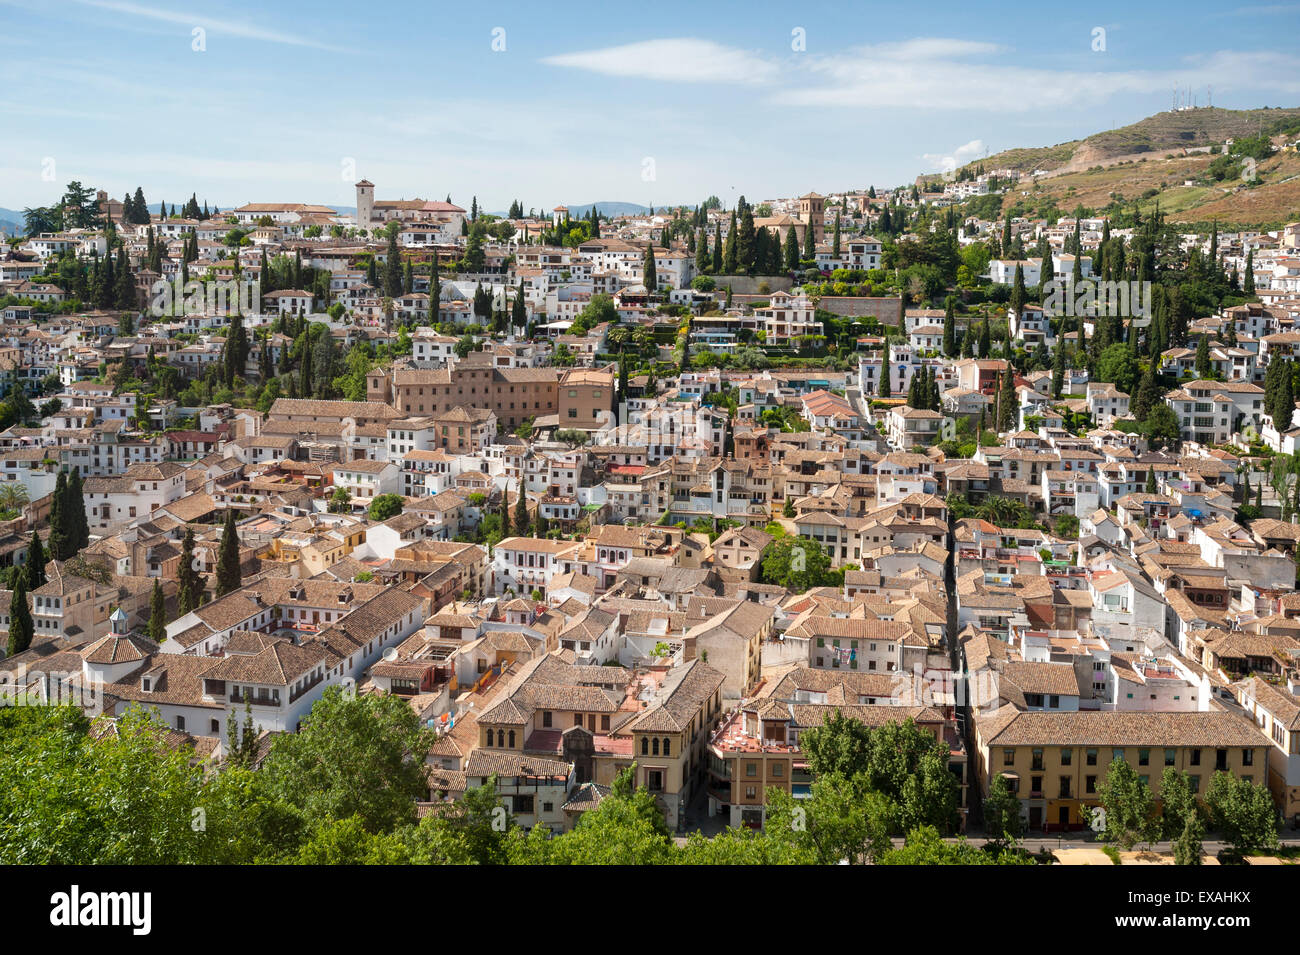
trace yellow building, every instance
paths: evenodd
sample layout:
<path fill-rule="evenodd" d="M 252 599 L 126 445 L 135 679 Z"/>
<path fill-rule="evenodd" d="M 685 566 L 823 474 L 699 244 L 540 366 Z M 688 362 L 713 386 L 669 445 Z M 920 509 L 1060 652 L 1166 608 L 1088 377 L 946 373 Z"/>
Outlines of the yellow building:
<path fill-rule="evenodd" d="M 986 796 L 992 777 L 1004 775 L 1026 810 L 1030 831 L 1057 831 L 1084 828 L 1088 823 L 1080 810 L 1100 804 L 1098 790 L 1113 759 L 1125 759 L 1159 800 L 1162 774 L 1167 766 L 1188 773 L 1195 791 L 1205 794 L 1215 771 L 1225 771 L 1258 784 L 1266 783 L 1269 744 L 1250 721 L 1230 712 L 1019 711 L 1009 704 L 989 713 L 977 713 L 974 721 L 978 782 Z"/>

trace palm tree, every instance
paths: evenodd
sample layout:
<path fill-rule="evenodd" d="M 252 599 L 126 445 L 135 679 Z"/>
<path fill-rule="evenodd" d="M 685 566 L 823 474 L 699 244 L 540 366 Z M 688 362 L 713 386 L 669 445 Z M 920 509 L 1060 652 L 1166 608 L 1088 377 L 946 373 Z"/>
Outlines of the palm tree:
<path fill-rule="evenodd" d="M 976 516 L 1000 527 L 1016 527 L 1031 521 L 1032 515 L 1027 505 L 1015 499 L 994 496 L 988 498 L 975 508 Z"/>
<path fill-rule="evenodd" d="M 18 482 L 7 482 L 0 485 L 0 510 L 7 511 L 19 511 L 29 503 L 29 495 L 26 487 Z"/>

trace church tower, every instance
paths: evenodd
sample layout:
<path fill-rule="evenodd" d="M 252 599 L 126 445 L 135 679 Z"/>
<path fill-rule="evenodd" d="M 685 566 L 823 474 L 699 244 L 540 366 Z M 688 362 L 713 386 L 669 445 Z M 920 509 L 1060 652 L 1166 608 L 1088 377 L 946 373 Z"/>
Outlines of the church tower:
<path fill-rule="evenodd" d="M 818 194 L 811 192 L 799 198 L 799 214 L 806 227 L 810 226 L 813 230 L 814 242 L 819 243 L 823 242 L 825 229 L 824 220 L 824 210 L 825 198 Z"/>
<path fill-rule="evenodd" d="M 368 228 L 373 218 L 374 184 L 364 179 L 356 183 L 356 223 L 359 228 Z"/>

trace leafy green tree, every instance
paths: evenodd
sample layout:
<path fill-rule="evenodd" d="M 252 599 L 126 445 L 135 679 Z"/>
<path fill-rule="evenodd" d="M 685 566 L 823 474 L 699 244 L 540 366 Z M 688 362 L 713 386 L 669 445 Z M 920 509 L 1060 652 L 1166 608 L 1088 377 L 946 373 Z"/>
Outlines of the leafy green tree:
<path fill-rule="evenodd" d="M 1107 347 L 1098 358 L 1096 380 L 1114 383 L 1117 389 L 1131 395 L 1136 380 L 1137 363 L 1129 348 L 1124 343 L 1116 343 Z"/>
<path fill-rule="evenodd" d="M 888 849 L 890 836 L 898 827 L 897 805 L 885 795 L 870 790 L 863 775 L 848 777 L 836 771 L 819 777 L 811 784 L 809 798 L 796 801 L 788 792 L 774 788 L 768 790 L 765 829 L 771 838 L 790 844 L 797 850 L 811 854 L 817 864 L 862 864 L 877 858 Z"/>
<path fill-rule="evenodd" d="M 1199 815 L 1192 815 L 1185 819 L 1183 829 L 1173 841 L 1172 845 L 1175 864 L 1181 866 L 1202 864 L 1202 839 L 1204 835 L 1204 824 Z"/>
<path fill-rule="evenodd" d="M 368 516 L 375 521 L 384 521 L 401 513 L 405 502 L 404 496 L 397 494 L 383 494 L 375 497 L 368 508 Z"/>
<path fill-rule="evenodd" d="M 1150 411 L 1145 422 L 1140 426 L 1140 430 L 1148 439 L 1154 448 L 1170 447 L 1175 448 L 1180 444 L 1181 434 L 1178 418 L 1172 408 L 1162 401 L 1154 406 Z"/>
<path fill-rule="evenodd" d="M 634 767 L 620 773 L 609 793 L 595 809 L 585 812 L 573 830 L 559 837 L 547 838 L 543 827 L 536 828 L 525 838 L 516 835 L 508 847 L 512 864 L 585 865 L 632 865 L 665 864 L 674 861 L 675 850 L 661 810 L 652 795 L 644 786 L 634 789 L 631 782 Z"/>
<path fill-rule="evenodd" d="M 835 579 L 830 570 L 830 558 L 819 543 L 809 539 L 789 537 L 770 542 L 761 557 L 761 578 L 763 582 L 777 584 L 797 593 L 802 593 L 813 587 L 822 586 Z"/>
<path fill-rule="evenodd" d="M 870 729 L 860 720 L 846 716 L 837 708 L 834 712 L 825 714 L 821 725 L 809 727 L 800 736 L 800 748 L 812 773 L 817 776 L 835 773 L 848 777 L 866 771 L 870 761 L 871 751 Z"/>
<path fill-rule="evenodd" d="M 1021 801 L 1012 791 L 1005 776 L 999 773 L 990 783 L 989 794 L 983 802 L 984 821 L 986 836 L 989 842 L 997 846 L 1005 846 L 1013 844 L 1024 834 L 1024 822 L 1021 812 Z"/>
<path fill-rule="evenodd" d="M 15 707 L 0 709 L 0 820 L 0 857 L 15 863 L 63 864 L 170 865 L 203 861 L 203 843 L 209 836 L 194 824 L 196 807 L 209 806 L 203 795 L 203 767 L 191 764 L 187 752 L 166 746 L 166 729 L 135 705 L 116 719 L 115 732 L 93 739 L 87 735 L 87 720 L 72 707 Z M 41 766 L 41 773 L 31 773 L 29 766 Z"/>
<path fill-rule="evenodd" d="M 270 791 L 302 811 L 310 824 L 358 816 L 369 832 L 382 832 L 415 820 L 415 801 L 429 798 L 424 759 L 434 737 L 402 698 L 389 695 L 348 695 L 331 686 L 314 705 L 299 732 L 278 735 L 262 767 Z"/>
<path fill-rule="evenodd" d="M 904 847 L 885 851 L 877 862 L 882 865 L 1028 865 L 1033 861 L 1015 853 L 1001 853 L 995 856 L 969 844 L 964 838 L 954 843 L 945 842 L 938 830 L 930 826 L 922 826 L 908 831 Z"/>
<path fill-rule="evenodd" d="M 1211 825 L 1238 853 L 1247 854 L 1261 850 L 1274 849 L 1278 846 L 1278 818 L 1271 794 L 1267 788 L 1227 772 L 1215 772 L 1205 796 L 1205 802 L 1210 814 Z"/>
<path fill-rule="evenodd" d="M 1126 761 L 1117 758 L 1111 763 L 1106 776 L 1098 785 L 1099 800 L 1105 812 L 1105 824 L 1104 839 L 1115 842 L 1128 849 L 1139 841 L 1154 842 L 1159 836 L 1159 824 L 1155 816 L 1155 801 L 1150 789 Z"/>

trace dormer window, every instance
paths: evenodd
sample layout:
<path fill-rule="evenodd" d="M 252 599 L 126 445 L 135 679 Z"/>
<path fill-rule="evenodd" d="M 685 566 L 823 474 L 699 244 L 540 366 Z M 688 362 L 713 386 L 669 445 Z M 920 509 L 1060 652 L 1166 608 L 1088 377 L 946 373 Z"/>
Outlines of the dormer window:
<path fill-rule="evenodd" d="M 153 681 L 151 676 L 146 675 L 142 677 L 141 686 L 142 691 L 151 693 Z"/>

